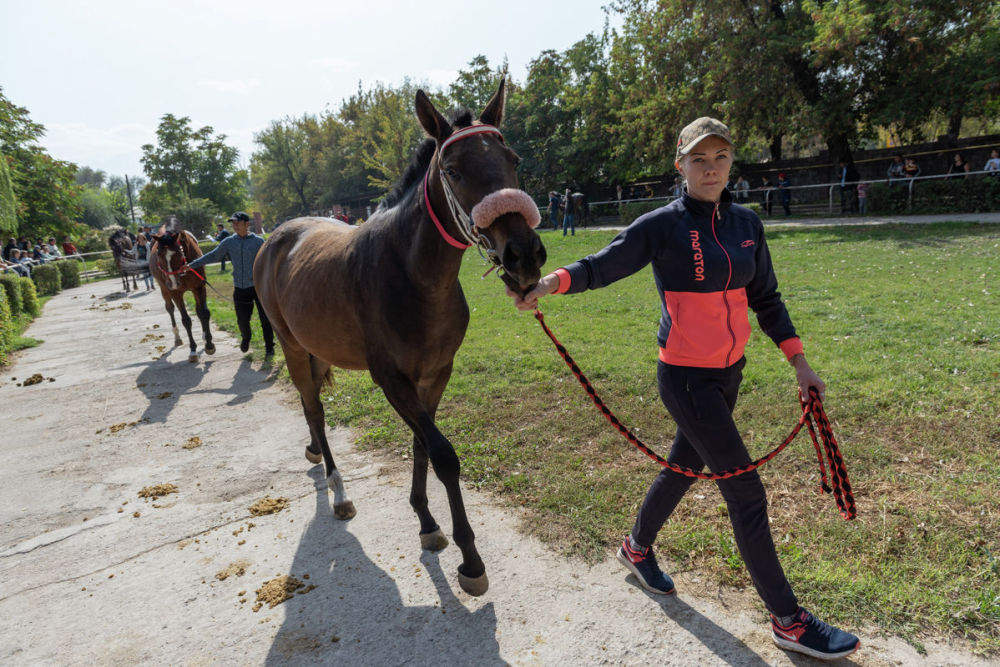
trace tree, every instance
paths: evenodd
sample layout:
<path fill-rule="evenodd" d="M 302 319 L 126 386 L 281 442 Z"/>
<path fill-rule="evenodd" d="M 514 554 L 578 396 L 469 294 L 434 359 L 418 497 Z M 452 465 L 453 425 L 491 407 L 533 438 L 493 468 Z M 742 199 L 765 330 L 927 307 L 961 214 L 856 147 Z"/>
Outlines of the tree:
<path fill-rule="evenodd" d="M 86 166 L 82 166 L 77 171 L 75 178 L 75 182 L 79 185 L 88 185 L 94 187 L 100 188 L 104 186 L 106 178 L 105 172 L 101 170 L 96 170 Z"/>
<path fill-rule="evenodd" d="M 726 119 L 741 138 L 765 138 L 777 158 L 783 136 L 819 135 L 833 158 L 850 157 L 850 149 L 882 122 L 910 122 L 962 95 L 941 96 L 941 79 L 928 75 L 967 49 L 990 12 L 991 0 L 967 0 L 957 3 L 924 3 L 911 0 L 853 0 L 841 2 L 818 0 L 663 0 L 620 0 L 613 7 L 624 16 L 623 33 L 615 40 L 612 65 L 626 86 L 620 126 L 629 150 L 647 150 L 647 158 L 665 166 L 673 162 L 673 140 L 682 125 L 700 115 L 716 115 Z"/>
<path fill-rule="evenodd" d="M 31 121 L 26 108 L 16 106 L 4 96 L 0 87 L 0 154 L 5 160 L 13 198 L 0 192 L 8 211 L 12 200 L 15 204 L 15 225 L 9 221 L 2 223 L 10 231 L 14 228 L 21 234 L 35 236 L 62 235 L 70 230 L 79 210 L 77 199 L 80 189 L 74 184 L 75 166 L 71 163 L 57 160 L 48 155 L 36 142 L 44 135 L 44 126 Z"/>
<path fill-rule="evenodd" d="M 117 217 L 108 191 L 100 187 L 85 185 L 82 189 L 80 199 L 81 212 L 78 220 L 92 229 L 103 229 L 116 224 L 123 225 L 123 221 Z"/>
<path fill-rule="evenodd" d="M 0 233 L 7 234 L 16 234 L 18 225 L 17 220 L 17 211 L 18 205 L 11 177 L 11 172 L 8 160 L 0 151 Z"/>
<path fill-rule="evenodd" d="M 468 62 L 469 70 L 460 70 L 455 81 L 449 85 L 449 97 L 453 106 L 473 110 L 483 109 L 491 99 L 497 88 L 500 77 L 507 75 L 507 62 L 505 57 L 502 65 L 494 71 L 490 68 L 488 58 L 483 55 L 477 55 Z"/>
<path fill-rule="evenodd" d="M 144 144 L 142 161 L 144 172 L 150 181 L 141 192 L 142 203 L 148 214 L 164 216 L 174 214 L 181 208 L 188 207 L 193 199 L 203 199 L 211 202 L 211 206 L 220 210 L 235 210 L 246 205 L 248 186 L 248 174 L 238 166 L 238 150 L 225 144 L 225 135 L 216 135 L 209 125 L 193 131 L 188 117 L 178 117 L 168 113 L 163 116 L 157 130 L 157 145 Z"/>

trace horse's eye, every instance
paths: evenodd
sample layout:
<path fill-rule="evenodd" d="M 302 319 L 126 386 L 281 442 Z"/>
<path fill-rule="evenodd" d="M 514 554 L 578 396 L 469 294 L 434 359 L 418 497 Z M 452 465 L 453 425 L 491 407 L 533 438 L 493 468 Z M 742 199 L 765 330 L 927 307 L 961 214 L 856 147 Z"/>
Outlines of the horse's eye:
<path fill-rule="evenodd" d="M 453 168 L 448 167 L 444 169 L 446 176 L 450 179 L 454 180 L 458 179 L 459 175 L 457 171 Z"/>

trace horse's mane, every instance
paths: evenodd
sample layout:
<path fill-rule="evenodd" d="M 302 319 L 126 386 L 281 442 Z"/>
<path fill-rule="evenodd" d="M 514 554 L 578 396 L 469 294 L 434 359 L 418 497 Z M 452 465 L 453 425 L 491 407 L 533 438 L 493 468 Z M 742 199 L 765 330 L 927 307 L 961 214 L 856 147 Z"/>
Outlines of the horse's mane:
<path fill-rule="evenodd" d="M 400 178 L 379 204 L 378 210 L 383 210 L 391 208 L 399 204 L 407 193 L 421 181 L 433 157 L 436 146 L 435 139 L 425 138 L 421 143 L 413 157 Z M 472 125 L 472 113 L 467 109 L 454 109 L 447 114 L 453 127 L 467 127 Z"/>

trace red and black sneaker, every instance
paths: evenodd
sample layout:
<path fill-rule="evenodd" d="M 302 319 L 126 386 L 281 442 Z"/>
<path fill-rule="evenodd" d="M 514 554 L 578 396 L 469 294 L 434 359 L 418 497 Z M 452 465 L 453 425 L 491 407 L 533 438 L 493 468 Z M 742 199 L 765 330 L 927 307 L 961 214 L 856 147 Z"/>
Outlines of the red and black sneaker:
<path fill-rule="evenodd" d="M 785 627 L 772 613 L 771 620 L 772 638 L 777 645 L 784 649 L 799 652 L 823 660 L 835 660 L 849 655 L 860 649 L 860 641 L 858 637 L 816 619 L 811 613 L 800 607 L 794 616 L 794 621 Z"/>
<path fill-rule="evenodd" d="M 618 560 L 636 577 L 642 587 L 649 592 L 662 595 L 672 594 L 675 592 L 673 580 L 661 571 L 657 564 L 652 547 L 647 547 L 641 551 L 632 548 L 629 537 L 626 536 L 622 545 L 619 549 L 617 555 Z"/>

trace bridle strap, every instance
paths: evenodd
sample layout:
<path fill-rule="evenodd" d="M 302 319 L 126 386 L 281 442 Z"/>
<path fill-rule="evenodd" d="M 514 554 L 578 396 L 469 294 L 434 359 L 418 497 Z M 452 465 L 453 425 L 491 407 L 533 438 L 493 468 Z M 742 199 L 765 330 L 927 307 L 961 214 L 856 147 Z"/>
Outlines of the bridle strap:
<path fill-rule="evenodd" d="M 442 237 L 449 245 L 464 250 L 475 245 L 483 258 L 494 265 L 493 268 L 502 267 L 502 263 L 488 238 L 478 233 L 474 222 L 471 217 L 462 207 L 452 189 L 447 175 L 440 166 L 440 159 L 445 149 L 452 144 L 463 139 L 482 134 L 497 134 L 502 140 L 503 134 L 494 125 L 482 124 L 462 128 L 456 131 L 443 142 L 437 151 L 438 161 L 438 170 L 441 184 L 452 218 L 455 222 L 464 241 L 459 241 L 449 234 L 432 208 L 427 188 L 429 171 L 425 172 L 423 185 L 425 205 L 431 218 Z"/>
<path fill-rule="evenodd" d="M 453 237 L 445 230 L 443 225 L 438 217 L 435 213 L 429 199 L 427 184 L 430 170 L 426 170 L 423 185 L 423 190 L 425 205 L 430 216 L 437 229 L 445 241 L 450 245 L 459 249 L 464 250 L 471 247 L 472 243 L 463 243 L 457 240 Z"/>
<path fill-rule="evenodd" d="M 188 271 L 194 274 L 203 281 L 207 282 L 206 278 L 200 274 L 195 269 L 188 267 L 188 263 L 184 252 L 183 245 L 180 239 L 180 235 L 178 233 L 176 242 L 182 262 L 179 268 L 175 271 L 169 271 L 167 266 L 165 268 L 158 258 L 158 264 L 161 271 L 166 275 L 176 275 Z"/>

